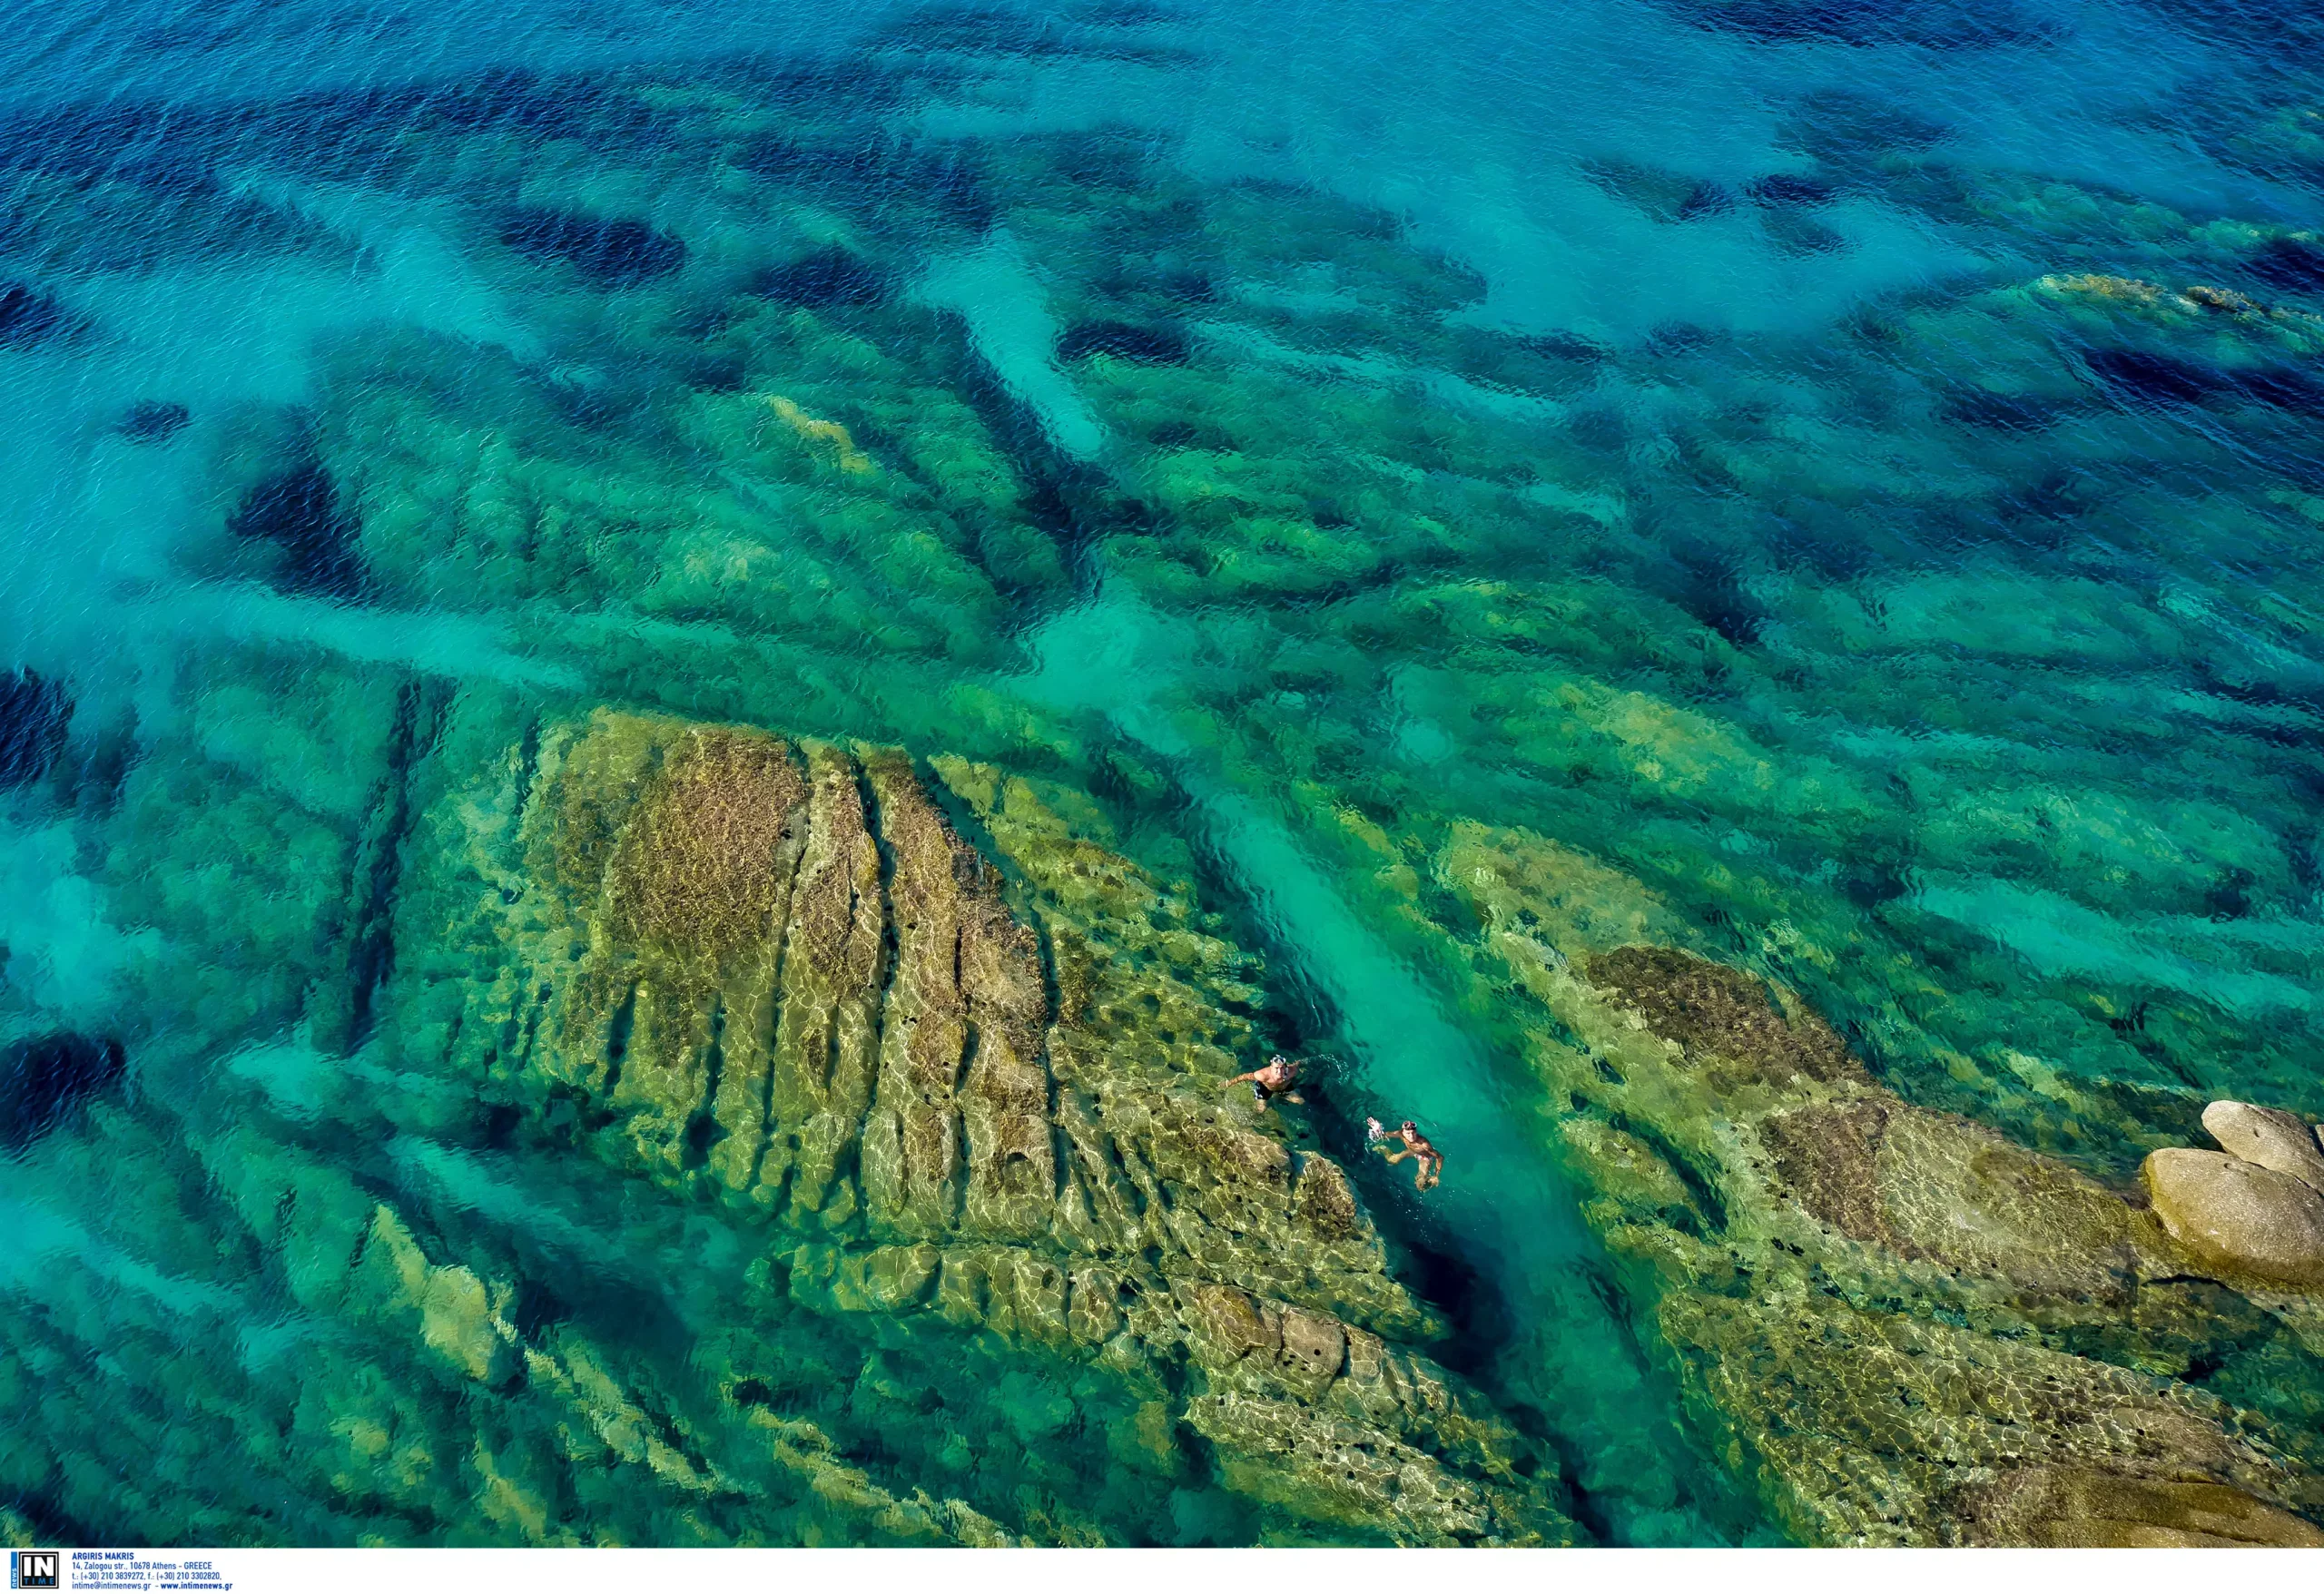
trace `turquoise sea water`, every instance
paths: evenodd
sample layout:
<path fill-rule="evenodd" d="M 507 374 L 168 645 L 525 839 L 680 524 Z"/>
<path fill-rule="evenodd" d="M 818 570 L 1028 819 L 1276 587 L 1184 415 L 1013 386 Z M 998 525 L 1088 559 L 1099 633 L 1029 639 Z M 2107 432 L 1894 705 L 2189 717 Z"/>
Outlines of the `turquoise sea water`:
<path fill-rule="evenodd" d="M 1847 1381 L 1777 1332 L 1710 1334 L 1700 1302 L 1770 1323 L 1805 1300 L 1964 1339 L 1926 1353 L 1947 1383 L 2017 1378 L 2193 1412 L 2245 1448 L 2135 1474 L 2324 1523 L 2324 1325 L 2313 1294 L 2178 1272 L 2143 1228 L 2093 1285 L 2065 1263 L 1965 1263 L 1911 1226 L 1914 1141 L 1864 1154 L 1867 1195 L 1817 1203 L 1768 1115 L 1824 1110 L 1681 1070 L 1651 1095 L 1604 1002 L 1608 949 L 1651 943 L 1745 971 L 1802 1033 L 1827 1019 L 1876 1097 L 2146 1222 L 2136 1171 L 2223 1096 L 2323 1117 L 2324 25 L 2273 0 L 872 6 L 144 1 L 20 16 L 0 96 L 0 1527 L 70 1542 L 1600 1542 L 1952 1541 L 2014 1477 L 2116 1476 L 2117 1461 L 1864 1413 L 1928 1401 Z M 572 739 L 603 710 L 857 748 L 877 829 L 908 810 L 862 749 L 898 746 L 1039 947 L 1040 1142 L 1067 1147 L 1081 1095 L 1128 1145 L 1123 1078 L 1215 1130 L 1139 1199 L 1223 1237 L 1173 1247 L 979 1215 L 974 1174 L 944 1223 L 883 1215 L 862 1102 L 828 1202 L 726 1177 L 742 1000 L 645 953 L 601 1023 L 609 1070 L 550 1085 L 556 1013 L 641 923 L 614 840 L 566 903 L 586 779 L 660 803 L 689 765 Z M 1119 1335 L 1039 1331 L 1029 1310 L 811 1286 L 814 1269 L 967 1245 L 1124 1277 Z M 1453 1402 L 1338 1407 L 1361 1356 L 1322 1394 L 1213 1355 L 1213 1287 L 1246 1292 L 1275 1355 L 1287 1304 L 1450 1370 Z M 1347 1170 L 1378 1266 L 1313 1264 L 1220 1173 L 1255 1142 Z M 1147 994 L 1103 1068 L 1068 1063 L 1075 938 L 1201 999 Z M 1057 881 L 998 792 L 1010 777 L 1156 887 L 1151 909 Z M 1217 1082 L 1279 1050 L 1319 1058 L 1307 1104 L 1256 1119 Z M 1418 1119 L 1448 1160 L 1432 1192 L 1365 1154 L 1364 1118 Z M 869 894 L 903 905 L 909 843 L 881 829 Z M 909 965 L 917 920 L 885 921 L 881 969 Z M 704 1071 L 645 1097 L 665 1045 Z M 677 917 L 712 937 L 704 864 Z M 976 1009 L 961 1091 L 999 1021 Z"/>

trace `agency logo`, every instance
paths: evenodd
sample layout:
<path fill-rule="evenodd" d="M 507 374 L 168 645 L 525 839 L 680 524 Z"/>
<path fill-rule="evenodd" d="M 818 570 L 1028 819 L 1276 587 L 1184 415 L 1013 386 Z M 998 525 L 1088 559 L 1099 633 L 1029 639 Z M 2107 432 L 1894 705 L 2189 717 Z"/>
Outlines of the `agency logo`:
<path fill-rule="evenodd" d="M 32 1550 L 10 1551 L 10 1589 L 56 1590 L 61 1589 L 61 1551 Z"/>

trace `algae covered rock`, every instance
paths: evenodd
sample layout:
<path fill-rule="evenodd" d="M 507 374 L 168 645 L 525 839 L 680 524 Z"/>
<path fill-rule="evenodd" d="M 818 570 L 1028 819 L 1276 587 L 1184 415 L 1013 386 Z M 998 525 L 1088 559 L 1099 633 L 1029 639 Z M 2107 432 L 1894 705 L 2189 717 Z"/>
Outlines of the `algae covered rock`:
<path fill-rule="evenodd" d="M 25 1148 L 46 1186 L 86 1193 L 133 1254 L 216 1257 L 200 1282 L 123 1262 L 127 1294 L 64 1294 L 39 1317 L 0 1319 L 0 1391 L 16 1398 L 96 1339 L 115 1349 L 56 1409 L 89 1433 L 68 1480 L 45 1444 L 0 1438 L 0 1490 L 189 1540 L 543 1543 L 1125 1543 L 1197 1537 L 1456 1544 L 1570 1542 L 1552 1459 L 1521 1426 L 1429 1353 L 1440 1332 L 1343 1169 L 1216 1086 L 1250 1059 L 1253 962 L 1162 880 L 1106 846 L 1073 798 L 948 761 L 949 784 L 897 752 L 786 740 L 754 729 L 616 713 L 537 722 L 484 691 L 453 696 L 427 743 L 391 769 L 379 804 L 399 816 L 383 958 L 317 980 L 311 1010 L 345 1012 L 344 982 L 372 979 L 373 1028 L 253 1044 L 205 1095 L 98 1093 L 72 1124 Z M 249 1487 L 123 1492 L 123 1477 L 186 1478 L 230 1449 Z M 154 1183 L 133 1211 L 105 1195 L 104 1168 L 134 1164 Z M 1229 1502 L 1190 1530 L 1169 1506 L 1182 1491 Z M 349 1136 L 371 1149 L 350 1168 L 336 1154 Z"/>
<path fill-rule="evenodd" d="M 2215 1405 L 2138 1374 L 1908 1314 L 1856 1308 L 1830 1299 L 1759 1296 L 1750 1300 L 1685 1295 L 1666 1302 L 1661 1320 L 1701 1363 L 1707 1385 L 1781 1478 L 1814 1536 L 1881 1543 L 1947 1542 L 1961 1528 L 1955 1499 L 1965 1482 L 2035 1466 L 2069 1466 L 2166 1482 L 2191 1476 L 2266 1484 L 2267 1460 L 2222 1429 Z"/>
<path fill-rule="evenodd" d="M 408 1060 L 514 1118 L 517 1136 L 726 1211 L 741 1242 L 734 1286 L 771 1292 L 758 1310 L 923 1323 L 920 1332 L 990 1335 L 1014 1356 L 1087 1370 L 1119 1402 L 1166 1402 L 1217 1451 L 1227 1486 L 1288 1517 L 1413 1542 L 1537 1542 L 1568 1538 L 1529 1440 L 1420 1350 L 1438 1320 L 1402 1283 L 1344 1172 L 1216 1088 L 1256 1047 L 1250 1023 L 1226 1007 L 1249 991 L 1250 960 L 1204 930 L 1162 881 L 1073 827 L 1029 784 L 951 760 L 940 784 L 901 753 L 611 711 L 489 735 L 494 699 L 456 704 L 447 744 L 472 762 L 447 768 L 406 868 L 390 1009 Z M 441 1269 L 410 1276 L 424 1340 L 472 1378 L 497 1375 L 490 1287 Z M 1004 1379 L 995 1421 L 1026 1447 L 1066 1444 L 1078 1408 L 1033 1386 Z M 737 1389 L 770 1382 L 781 1341 L 731 1350 Z M 1373 1457 L 1354 1483 L 1335 1474 L 1357 1452 Z M 963 839 L 968 823 L 992 839 L 992 856 Z"/>
<path fill-rule="evenodd" d="M 1787 171 L 1732 192 L 1638 163 L 1590 161 L 1581 174 L 1670 224 L 1741 227 L 1794 263 L 1898 205 L 2052 272 L 2020 287 L 1884 300 L 1827 337 L 1781 341 L 1668 325 L 1627 345 L 1482 325 L 1482 277 L 1414 245 L 1411 221 L 1285 184 L 1206 184 L 1126 132 L 976 137 L 929 97 L 991 66 L 992 27 L 919 16 L 842 73 L 733 64 L 415 89 L 310 149 L 313 107 L 238 109 L 226 137 L 273 152 L 221 192 L 28 165 L 8 190 L 44 272 L 264 241 L 369 274 L 411 264 L 333 183 L 409 207 L 410 241 L 468 239 L 443 318 L 331 333 L 298 408 L 198 407 L 220 571 L 274 576 L 266 647 L 141 639 L 135 692 L 0 677 L 0 788 L 54 812 L 59 871 L 15 900 L 96 904 L 61 980 L 17 931 L 0 1038 L 129 1036 L 101 1090 L 54 1072 L 0 1141 L 66 1191 L 25 1231 L 97 1282 L 0 1321 L 0 1396 L 48 1420 L 0 1439 L 0 1497 L 153 1540 L 660 1542 L 1559 1541 L 1561 1448 L 1593 1521 L 1632 1530 L 1597 1486 L 1630 1471 L 1653 1518 L 1689 1430 L 1794 1537 L 1833 1542 L 2299 1542 L 2324 1505 L 2324 1320 L 2299 1284 L 2316 1169 L 2295 1125 L 2248 1107 L 2205 1117 L 2236 1160 L 2163 1151 L 2137 1199 L 2128 1172 L 2229 1089 L 2312 1107 L 2310 543 L 2317 244 L 2278 225 L 2190 221 L 2130 195 L 1971 168 L 1909 113 L 1818 91 L 1781 111 Z M 1323 1099 L 1298 1130 L 1222 1091 L 1305 1006 L 1195 900 L 1182 779 L 1302 823 L 1330 883 L 1512 1074 L 1508 1136 L 1571 1172 L 1605 1254 L 1578 1244 L 1571 1279 L 1684 1395 L 1688 1420 L 1578 1432 L 1541 1387 L 1605 1373 L 1556 1323 L 1446 1338 L 1438 1259 L 1375 1218 Z M 1195 750 L 1162 768 L 1093 692 L 1075 722 L 1024 690 L 1019 642 L 1096 579 L 1152 608 L 1138 704 Z M 1023 341 L 1108 448 L 1068 468 L 978 328 L 919 301 L 929 258 L 1007 233 L 1039 262 Z M 1009 72 L 1086 49 L 1140 60 L 1131 14 L 1029 34 Z M 2221 137 L 2314 164 L 2314 114 L 2292 106 Z M 109 773 L 77 739 L 126 696 L 137 719 Z M 13 1004 L 42 980 L 90 1009 L 32 1020 Z M 0 301 L 54 344 L 54 305 Z"/>
<path fill-rule="evenodd" d="M 1868 1094 L 1843 1106 L 1802 1107 L 1761 1120 L 1758 1135 L 1772 1154 L 1779 1187 L 1806 1211 L 1850 1238 L 1876 1244 L 1904 1258 L 1934 1260 L 1957 1271 L 2000 1275 L 2018 1287 L 2092 1301 L 2121 1298 L 2136 1267 L 2133 1215 L 2120 1198 L 2070 1167 L 2030 1154 L 1986 1127 Z"/>
<path fill-rule="evenodd" d="M 2250 1384 L 2200 1387 L 2201 1370 L 2303 1341 L 2304 1317 L 2189 1278 L 2161 1186 L 2151 1215 L 2088 1172 L 2025 1147 L 1987 1125 L 1907 1102 L 1873 1076 L 1838 1031 L 1777 984 L 1679 945 L 1674 920 L 1632 882 L 1551 842 L 1470 826 L 1439 854 L 1439 877 L 1473 913 L 1479 965 L 1539 1006 L 1522 1044 L 1570 1107 L 1559 1139 L 1594 1198 L 1584 1207 L 1656 1305 L 1656 1323 L 1712 1431 L 1726 1433 L 1778 1520 L 1808 1541 L 1856 1543 L 2083 1542 L 2299 1541 L 2324 1501 L 2324 1461 L 2300 1435 L 2297 1408 L 2238 1409 Z M 2286 1176 L 2237 1162 L 2236 1184 L 2302 1203 L 2314 1194 Z M 2185 1158 L 2235 1162 L 2209 1153 L 2160 1152 L 2149 1170 Z"/>
<path fill-rule="evenodd" d="M 2010 1471 L 1993 1483 L 1966 1492 L 1961 1501 L 1969 1542 L 2063 1548 L 2249 1547 L 2324 1548 L 2324 1529 L 2231 1488 L 2201 1482 L 2132 1479 L 2065 1468 L 2033 1467 Z"/>
<path fill-rule="evenodd" d="M 1587 971 L 1592 983 L 1612 993 L 1656 1035 L 1678 1046 L 1688 1065 L 1741 1067 L 1747 1078 L 1781 1086 L 1797 1075 L 1826 1084 L 1863 1077 L 1863 1070 L 1834 1033 L 1819 1022 L 1793 1023 L 1776 1010 L 1758 983 L 1738 971 L 1669 948 L 1630 946 L 1593 958 Z M 1714 1088 L 1730 1088 L 1725 1074 L 1714 1077 Z"/>

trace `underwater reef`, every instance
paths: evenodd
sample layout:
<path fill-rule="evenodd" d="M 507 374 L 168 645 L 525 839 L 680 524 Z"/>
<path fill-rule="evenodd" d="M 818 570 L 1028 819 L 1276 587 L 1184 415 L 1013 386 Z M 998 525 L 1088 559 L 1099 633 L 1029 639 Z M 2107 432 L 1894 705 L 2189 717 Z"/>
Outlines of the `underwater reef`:
<path fill-rule="evenodd" d="M 89 1544 L 2324 1544 L 2324 919 L 2319 910 L 2324 248 L 2312 230 L 1976 160 L 1951 128 L 1827 87 L 1775 107 L 1787 168 L 1735 176 L 1593 153 L 1573 181 L 1648 236 L 1738 240 L 1788 271 L 1850 259 L 1875 210 L 1951 240 L 1968 265 L 1803 331 L 1507 328 L 1484 275 L 1380 205 L 1206 166 L 1146 126 L 1010 124 L 1049 72 L 1172 75 L 1201 59 L 1196 33 L 1129 9 L 1019 28 L 932 12 L 842 59 L 534 74 L 212 107 L 66 106 L 7 118 L 7 356 L 97 359 L 109 288 L 281 256 L 379 295 L 424 268 L 419 310 L 302 322 L 298 378 L 217 391 L 140 363 L 84 428 L 87 458 L 169 487 L 172 538 L 104 589 L 131 640 L 103 660 L 0 656 L 0 1394 L 1 1535 Z M 1673 25 L 1764 46 L 2043 48 L 2043 24 L 1962 8 L 1672 4 Z M 2192 128 L 2209 159 L 2324 193 L 2314 103 L 2283 88 L 2260 113 Z M 1419 1117 L 1448 1159 L 1433 1191 L 1374 1155 L 1364 1119 Z M 1236 1078 L 1278 1052 L 1314 1058 L 1305 1104 L 1261 1108 Z"/>
<path fill-rule="evenodd" d="M 182 1192 L 177 1203 L 103 1213 L 145 1248 L 202 1237 L 220 1258 L 201 1280 L 138 1273 L 153 1318 L 209 1330 L 182 1338 L 158 1320 L 82 1399 L 167 1386 L 142 1419 L 104 1422 L 109 1458 L 151 1487 L 108 1504 L 28 1431 L 10 1444 L 11 1481 L 66 1523 L 130 1506 L 138 1539 L 592 1542 L 1101 1542 L 1171 1538 L 1172 1515 L 1249 1522 L 1286 1541 L 1565 1543 L 1554 1461 L 1427 1352 L 1445 1325 L 1391 1273 L 1388 1251 L 1341 1168 L 1215 1088 L 1250 1044 L 1248 964 L 1185 899 L 992 767 L 622 713 L 546 725 L 488 691 L 426 704 L 428 755 L 378 759 L 381 811 L 406 814 L 392 892 L 309 926 L 309 1023 L 370 1041 L 351 1059 L 304 1046 L 260 1046 L 205 1110 L 102 1101 L 77 1134 L 48 1134 L 25 1164 L 47 1184 L 101 1187 L 124 1161 Z M 55 1355 L 120 1328 L 94 1299 L 11 1325 L 6 1369 L 21 1397 Z M 223 1495 L 171 1487 L 223 1432 L 235 1431 L 248 1491 Z M 62 1068 L 51 1040 L 12 1058 L 11 1128 L 41 1135 L 29 1097 Z M 225 1349 L 271 1299 L 307 1323 L 259 1353 Z M 479 1242 L 448 1205 L 517 1216 L 504 1238 Z M 964 841 L 942 802 L 994 840 L 990 860 Z M 351 1131 L 374 1149 L 350 1164 L 333 1149 Z"/>
<path fill-rule="evenodd" d="M 1699 1397 L 1757 1468 L 1776 1513 L 1808 1542 L 2091 1545 L 2324 1542 L 2312 1520 L 2319 1486 L 2313 1422 L 2319 1347 L 2318 1245 L 2291 1264 L 2250 1251 L 2277 1236 L 2274 1215 L 2208 1207 L 2243 1251 L 2190 1235 L 2160 1179 L 2148 1203 L 1961 1117 L 1915 1107 L 1876 1083 L 1821 1017 L 1748 975 L 1647 935 L 1685 939 L 1653 896 L 1542 838 L 1471 828 L 1454 836 L 1439 864 L 1474 913 L 1479 978 L 1515 982 L 1542 1011 L 1531 1037 L 1533 1061 L 1579 1107 L 1558 1129 L 1590 1176 L 1590 1217 L 1658 1297 L 1657 1321 Z M 2210 1153 L 2164 1149 L 2148 1160 L 2152 1171 Z"/>

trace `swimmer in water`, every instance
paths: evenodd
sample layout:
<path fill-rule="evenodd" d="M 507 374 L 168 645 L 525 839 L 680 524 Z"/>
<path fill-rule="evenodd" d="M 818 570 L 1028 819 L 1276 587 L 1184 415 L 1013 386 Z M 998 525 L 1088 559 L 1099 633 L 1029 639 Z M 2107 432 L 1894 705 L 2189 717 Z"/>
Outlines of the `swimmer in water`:
<path fill-rule="evenodd" d="M 1271 1099 L 1278 1097 L 1290 1103 L 1305 1105 L 1305 1098 L 1292 1088 L 1296 1083 L 1301 1065 L 1276 1054 L 1261 1068 L 1237 1076 L 1222 1082 L 1226 1087 L 1246 1082 L 1251 1084 L 1258 1111 L 1266 1112 Z"/>
<path fill-rule="evenodd" d="M 1375 1121 L 1372 1123 L 1375 1148 L 1380 1149 L 1391 1164 L 1398 1164 L 1409 1158 L 1417 1158 L 1414 1187 L 1418 1191 L 1425 1191 L 1435 1186 L 1439 1181 L 1443 1162 L 1442 1156 L 1418 1130 L 1413 1121 L 1406 1120 L 1396 1130 L 1381 1132 Z"/>

